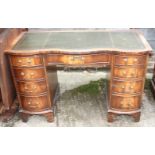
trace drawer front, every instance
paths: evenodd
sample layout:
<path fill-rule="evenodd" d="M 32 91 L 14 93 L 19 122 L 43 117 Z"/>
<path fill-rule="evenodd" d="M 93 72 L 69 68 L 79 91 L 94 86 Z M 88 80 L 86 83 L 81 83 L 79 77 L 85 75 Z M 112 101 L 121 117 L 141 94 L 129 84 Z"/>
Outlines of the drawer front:
<path fill-rule="evenodd" d="M 13 69 L 16 79 L 21 80 L 29 80 L 40 79 L 44 79 L 45 77 L 45 72 L 43 68 L 21 68 L 23 69 L 19 68 L 14 68 L 16 69 Z"/>
<path fill-rule="evenodd" d="M 10 55 L 11 59 L 12 66 L 19 66 L 17 67 L 26 66 L 38 66 L 43 65 L 43 61 L 42 57 L 38 55 L 33 55 L 35 56 L 11 56 Z"/>
<path fill-rule="evenodd" d="M 137 67 L 136 68 L 132 67 L 133 68 L 129 67 L 114 67 L 113 75 L 114 77 L 123 78 L 140 78 L 144 77 L 145 73 L 145 68 Z"/>
<path fill-rule="evenodd" d="M 57 64 L 75 65 L 81 65 L 86 64 L 86 65 L 98 63 L 104 63 L 109 64 L 110 62 L 110 55 L 106 54 L 98 54 L 82 55 L 61 55 L 56 54 L 52 55 L 50 53 L 47 57 L 47 62 L 48 64 L 52 63 Z"/>
<path fill-rule="evenodd" d="M 143 89 L 143 80 L 135 81 L 121 81 L 113 80 L 112 88 L 112 92 L 115 93 L 141 93 Z"/>
<path fill-rule="evenodd" d="M 116 65 L 145 65 L 146 64 L 147 56 L 115 56 L 114 63 Z"/>
<path fill-rule="evenodd" d="M 125 97 L 121 96 L 116 96 L 112 95 L 111 102 L 111 108 L 120 110 L 124 110 L 128 111 L 129 110 L 135 110 L 140 108 L 140 104 L 141 100 L 140 96 Z"/>
<path fill-rule="evenodd" d="M 48 102 L 49 104 L 48 99 L 46 95 L 45 96 L 33 97 L 29 97 L 21 96 L 21 101 L 22 107 L 23 109 L 28 111 L 37 112 L 45 110 L 50 109 L 51 106 L 48 104 Z"/>
<path fill-rule="evenodd" d="M 19 93 L 22 93 L 26 95 L 33 95 L 47 92 L 47 86 L 45 81 L 33 82 L 27 82 L 23 81 L 25 82 L 19 82 L 18 80 L 17 85 Z"/>

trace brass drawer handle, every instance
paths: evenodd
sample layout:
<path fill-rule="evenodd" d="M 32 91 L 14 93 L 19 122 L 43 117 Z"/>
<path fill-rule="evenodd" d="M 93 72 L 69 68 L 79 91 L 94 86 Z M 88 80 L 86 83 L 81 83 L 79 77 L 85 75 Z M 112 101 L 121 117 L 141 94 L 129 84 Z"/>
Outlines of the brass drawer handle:
<path fill-rule="evenodd" d="M 33 91 L 32 90 L 28 90 L 28 88 L 26 87 L 24 88 L 26 92 L 32 93 Z"/>
<path fill-rule="evenodd" d="M 31 105 L 31 102 L 28 102 L 28 105 Z"/>
<path fill-rule="evenodd" d="M 28 63 L 32 63 L 32 60 L 30 59 L 26 62 Z"/>
<path fill-rule="evenodd" d="M 132 72 L 131 75 L 134 76 L 136 75 L 136 72 Z"/>
<path fill-rule="evenodd" d="M 31 72 L 30 75 L 33 76 L 34 74 L 34 72 Z"/>
<path fill-rule="evenodd" d="M 126 58 L 122 59 L 126 62 L 128 61 L 128 58 Z"/>
<path fill-rule="evenodd" d="M 125 86 L 120 87 L 123 89 L 125 89 Z"/>
<path fill-rule="evenodd" d="M 127 72 L 125 71 L 123 71 L 123 75 L 126 75 Z"/>
<path fill-rule="evenodd" d="M 34 103 L 37 105 L 39 105 L 39 102 Z"/>
<path fill-rule="evenodd" d="M 19 73 L 23 76 L 26 74 L 23 72 Z"/>
<path fill-rule="evenodd" d="M 130 101 L 128 104 L 128 108 L 132 108 L 133 106 L 133 105 Z"/>
<path fill-rule="evenodd" d="M 133 89 L 134 87 L 135 86 L 130 86 L 130 89 Z"/>
<path fill-rule="evenodd" d="M 32 89 L 36 89 L 38 87 L 34 85 L 33 84 Z"/>
<path fill-rule="evenodd" d="M 136 58 L 135 57 L 134 62 L 137 62 L 139 60 Z"/>
<path fill-rule="evenodd" d="M 84 60 L 84 57 L 79 55 L 80 56 L 72 56 L 70 60 L 72 61 L 79 60 Z"/>
<path fill-rule="evenodd" d="M 18 60 L 18 63 L 21 63 L 22 61 L 23 60 Z"/>
<path fill-rule="evenodd" d="M 28 86 L 25 86 L 24 89 L 28 92 L 33 92 L 33 90 L 35 90 L 37 88 L 37 86 L 33 85 L 31 89 L 33 89 L 33 90 L 29 90 Z M 29 91 L 28 91 L 29 90 Z"/>
<path fill-rule="evenodd" d="M 39 105 L 39 102 L 37 102 L 33 104 L 30 100 L 28 103 L 28 105 L 32 105 L 32 103 L 34 107 L 34 105 Z"/>

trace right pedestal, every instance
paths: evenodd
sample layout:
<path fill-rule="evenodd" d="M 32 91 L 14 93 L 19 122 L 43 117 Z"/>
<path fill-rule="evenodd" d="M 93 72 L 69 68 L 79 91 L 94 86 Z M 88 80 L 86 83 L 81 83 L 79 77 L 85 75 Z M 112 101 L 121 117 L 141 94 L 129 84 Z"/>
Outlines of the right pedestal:
<path fill-rule="evenodd" d="M 136 54 L 131 54 L 127 53 L 125 54 L 121 54 L 113 55 L 111 67 L 111 75 L 110 86 L 109 95 L 108 116 L 108 120 L 109 122 L 113 122 L 116 116 L 121 114 L 125 114 L 130 115 L 133 117 L 135 122 L 138 122 L 140 119 L 140 113 L 141 103 L 143 92 L 145 80 L 145 76 L 147 64 L 147 59 L 148 55 L 146 54 L 140 54 L 142 55 Z"/>

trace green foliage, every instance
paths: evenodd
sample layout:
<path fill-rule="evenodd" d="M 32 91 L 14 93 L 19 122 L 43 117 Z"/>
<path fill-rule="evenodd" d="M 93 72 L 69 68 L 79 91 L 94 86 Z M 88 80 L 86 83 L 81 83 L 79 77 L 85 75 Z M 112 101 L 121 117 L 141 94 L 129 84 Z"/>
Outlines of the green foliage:
<path fill-rule="evenodd" d="M 106 79 L 99 79 L 101 80 L 94 81 L 90 81 L 90 83 L 80 86 L 72 90 L 72 94 L 75 95 L 79 93 L 86 93 L 92 95 L 97 95 L 102 92 L 103 92 L 103 90 L 106 86 L 108 80 Z"/>

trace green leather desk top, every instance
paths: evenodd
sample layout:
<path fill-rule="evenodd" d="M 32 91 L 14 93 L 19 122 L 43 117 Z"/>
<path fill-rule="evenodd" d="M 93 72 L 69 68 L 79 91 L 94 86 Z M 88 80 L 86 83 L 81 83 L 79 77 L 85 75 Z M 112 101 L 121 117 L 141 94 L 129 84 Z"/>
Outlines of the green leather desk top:
<path fill-rule="evenodd" d="M 24 33 L 17 43 L 16 43 L 12 49 L 12 51 L 25 51 L 42 50 L 48 50 L 55 51 L 53 50 L 68 51 L 77 51 L 75 52 L 82 51 L 105 50 L 116 50 L 125 52 L 130 51 L 150 51 L 151 49 L 149 45 L 143 36 L 135 31 L 128 30 L 126 31 L 100 31 L 96 30 L 92 31 L 80 31 L 74 30 L 76 31 L 59 31 L 37 32 L 28 32 Z"/>

